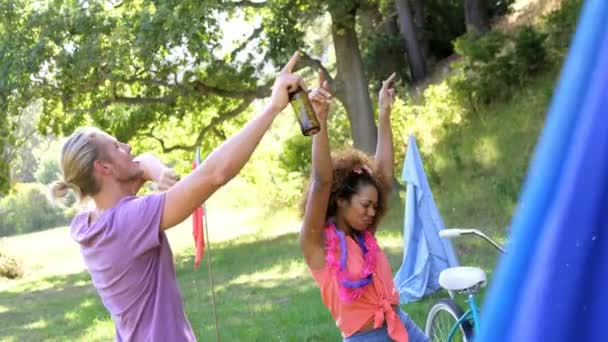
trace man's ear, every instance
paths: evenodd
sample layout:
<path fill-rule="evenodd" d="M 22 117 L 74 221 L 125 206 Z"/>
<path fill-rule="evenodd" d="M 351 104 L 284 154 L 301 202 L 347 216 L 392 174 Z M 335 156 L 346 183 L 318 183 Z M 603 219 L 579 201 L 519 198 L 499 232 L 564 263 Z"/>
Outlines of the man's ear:
<path fill-rule="evenodd" d="M 112 173 L 111 167 L 110 166 L 107 162 L 99 160 L 95 160 L 94 163 L 94 170 L 100 174 L 103 175 L 108 175 Z"/>

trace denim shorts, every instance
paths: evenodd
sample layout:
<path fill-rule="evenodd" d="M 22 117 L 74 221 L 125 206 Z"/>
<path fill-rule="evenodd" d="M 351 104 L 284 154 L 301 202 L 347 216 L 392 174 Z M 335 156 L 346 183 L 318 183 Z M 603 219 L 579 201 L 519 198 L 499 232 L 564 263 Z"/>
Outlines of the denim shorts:
<path fill-rule="evenodd" d="M 392 341 L 388 334 L 387 327 L 385 326 L 380 328 L 364 332 L 357 333 L 343 340 L 345 342 L 383 342 Z M 409 342 L 429 342 L 430 340 L 425 336 L 423 332 L 410 318 L 404 311 L 400 309 L 398 315 L 407 330 L 409 338 Z"/>

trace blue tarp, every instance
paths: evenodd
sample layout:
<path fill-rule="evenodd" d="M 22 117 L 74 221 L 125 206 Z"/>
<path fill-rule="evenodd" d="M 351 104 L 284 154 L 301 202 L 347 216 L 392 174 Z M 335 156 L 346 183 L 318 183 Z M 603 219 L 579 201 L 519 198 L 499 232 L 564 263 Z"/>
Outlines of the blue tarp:
<path fill-rule="evenodd" d="M 510 249 L 501 261 L 482 312 L 481 331 L 476 341 L 608 341 L 606 322 L 608 315 L 608 24 L 608 0 L 587 0 L 584 5 L 575 37 L 566 60 L 526 182 L 513 223 Z"/>
<path fill-rule="evenodd" d="M 400 300 L 402 304 L 417 300 L 424 296 L 440 289 L 438 282 L 439 273 L 446 268 L 459 265 L 450 240 L 439 238 L 438 232 L 445 227 L 434 202 L 434 200 L 424 170 L 421 158 L 413 136 L 410 135 L 402 176 L 403 180 L 407 182 L 407 193 L 405 211 L 403 263 L 394 278 L 395 285 L 400 295 Z"/>

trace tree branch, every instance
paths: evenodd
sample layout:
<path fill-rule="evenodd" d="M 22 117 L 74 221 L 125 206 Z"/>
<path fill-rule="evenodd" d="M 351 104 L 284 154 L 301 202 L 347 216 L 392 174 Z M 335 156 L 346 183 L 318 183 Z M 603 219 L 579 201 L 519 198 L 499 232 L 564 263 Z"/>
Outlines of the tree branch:
<path fill-rule="evenodd" d="M 254 29 L 254 30 L 250 36 L 245 40 L 234 50 L 230 53 L 230 60 L 233 61 L 236 57 L 236 55 L 244 49 L 251 41 L 259 36 L 262 31 L 263 33 L 263 25 L 260 25 L 258 28 Z"/>
<path fill-rule="evenodd" d="M 83 110 L 71 110 L 67 112 L 74 114 L 83 114 L 95 112 L 99 110 L 103 109 L 113 104 L 140 105 L 157 104 L 165 104 L 170 105 L 174 104 L 176 100 L 175 96 L 169 96 L 156 98 L 134 97 L 128 97 L 116 96 L 104 100 L 98 104 Z"/>
<path fill-rule="evenodd" d="M 200 95 L 206 95 L 210 94 L 230 98 L 244 99 L 250 97 L 263 98 L 268 97 L 271 93 L 270 89 L 275 79 L 272 80 L 263 85 L 253 89 L 239 90 L 231 90 L 208 85 L 204 83 L 200 80 L 196 80 L 186 84 L 186 91 L 191 91 L 193 90 Z M 139 83 L 165 87 L 169 89 L 178 89 L 182 86 L 179 84 L 172 84 L 153 79 L 139 78 L 133 77 L 135 78 L 130 78 L 120 81 L 125 83 L 132 84 Z M 232 52 L 235 53 L 236 50 Z"/>
<path fill-rule="evenodd" d="M 333 93 L 337 95 L 343 91 L 343 87 L 340 78 L 339 73 L 334 79 L 331 75 L 327 69 L 323 65 L 320 60 L 313 58 L 305 52 L 301 52 L 300 62 L 304 65 L 310 67 L 311 69 L 315 69 L 319 70 L 323 73 L 325 78 L 329 84 L 331 88 Z"/>
<path fill-rule="evenodd" d="M 148 132 L 143 135 L 151 138 L 159 142 L 164 153 L 175 151 L 175 150 L 192 151 L 201 143 L 206 134 L 210 131 L 217 134 L 216 126 L 226 121 L 227 120 L 235 117 L 247 109 L 254 99 L 253 97 L 244 99 L 236 108 L 215 117 L 209 122 L 209 124 L 201 128 L 194 143 L 190 145 L 182 144 L 178 144 L 171 146 L 167 146 L 163 138 L 159 138 L 153 134 L 153 128 Z"/>
<path fill-rule="evenodd" d="M 256 2 L 248 0 L 242 0 L 240 1 L 228 1 L 224 4 L 228 6 L 239 7 L 264 8 L 267 4 L 267 1 L 261 2 Z"/>
<path fill-rule="evenodd" d="M 309 55 L 306 53 L 301 51 L 301 55 L 299 61 L 301 63 L 306 66 L 310 67 L 312 69 L 320 69 L 324 74 L 325 79 L 326 79 L 331 86 L 334 82 L 334 79 L 330 74 L 328 70 L 324 67 L 320 60 L 313 58 Z"/>
<path fill-rule="evenodd" d="M 214 117 L 209 124 L 201 129 L 196 140 L 194 147 L 200 145 L 206 133 L 213 128 L 229 119 L 233 118 L 240 114 L 247 109 L 252 102 L 253 102 L 254 98 L 247 98 L 242 101 L 237 107 L 221 115 Z"/>
<path fill-rule="evenodd" d="M 133 97 L 129 97 L 115 96 L 114 98 L 106 100 L 110 104 L 117 103 L 131 105 L 159 104 L 165 104 L 169 105 L 174 104 L 176 99 L 175 96 L 169 96 L 157 98 Z"/>
<path fill-rule="evenodd" d="M 245 99 L 253 97 L 258 98 L 263 98 L 267 97 L 272 93 L 270 88 L 275 79 L 273 79 L 265 85 L 249 90 L 229 90 L 207 85 L 200 81 L 199 80 L 191 82 L 193 89 L 197 92 L 202 95 L 212 94 L 223 97 Z"/>
<path fill-rule="evenodd" d="M 146 78 L 133 77 L 129 78 L 115 81 L 120 82 L 128 84 L 132 84 L 141 83 L 147 85 L 152 85 L 165 87 L 169 88 L 174 87 L 178 84 L 173 84 L 165 82 L 158 80 Z"/>
<path fill-rule="evenodd" d="M 151 127 L 149 131 L 149 132 L 140 135 L 151 138 L 157 141 L 161 146 L 161 150 L 162 148 L 163 152 L 166 152 L 167 148 L 164 139 L 158 137 L 153 134 L 154 127 Z"/>
<path fill-rule="evenodd" d="M 212 132 L 222 140 L 225 141 L 227 138 L 226 134 L 216 126 L 216 127 L 213 128 Z"/>

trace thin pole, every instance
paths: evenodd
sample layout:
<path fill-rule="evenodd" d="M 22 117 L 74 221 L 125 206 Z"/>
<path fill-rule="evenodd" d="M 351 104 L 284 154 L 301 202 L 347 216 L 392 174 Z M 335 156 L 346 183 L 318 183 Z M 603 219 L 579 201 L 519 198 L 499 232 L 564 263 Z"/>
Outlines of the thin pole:
<path fill-rule="evenodd" d="M 214 287 L 214 281 L 212 269 L 212 264 L 211 247 L 209 235 L 208 230 L 208 222 L 207 217 L 208 213 L 204 203 L 203 205 L 203 211 L 204 227 L 206 238 L 207 244 L 206 248 L 207 250 L 207 256 L 208 270 L 211 290 L 212 298 L 212 303 L 214 322 L 215 326 L 216 340 L 218 342 L 220 341 L 219 334 L 219 328 L 216 309 L 216 303 Z"/>

